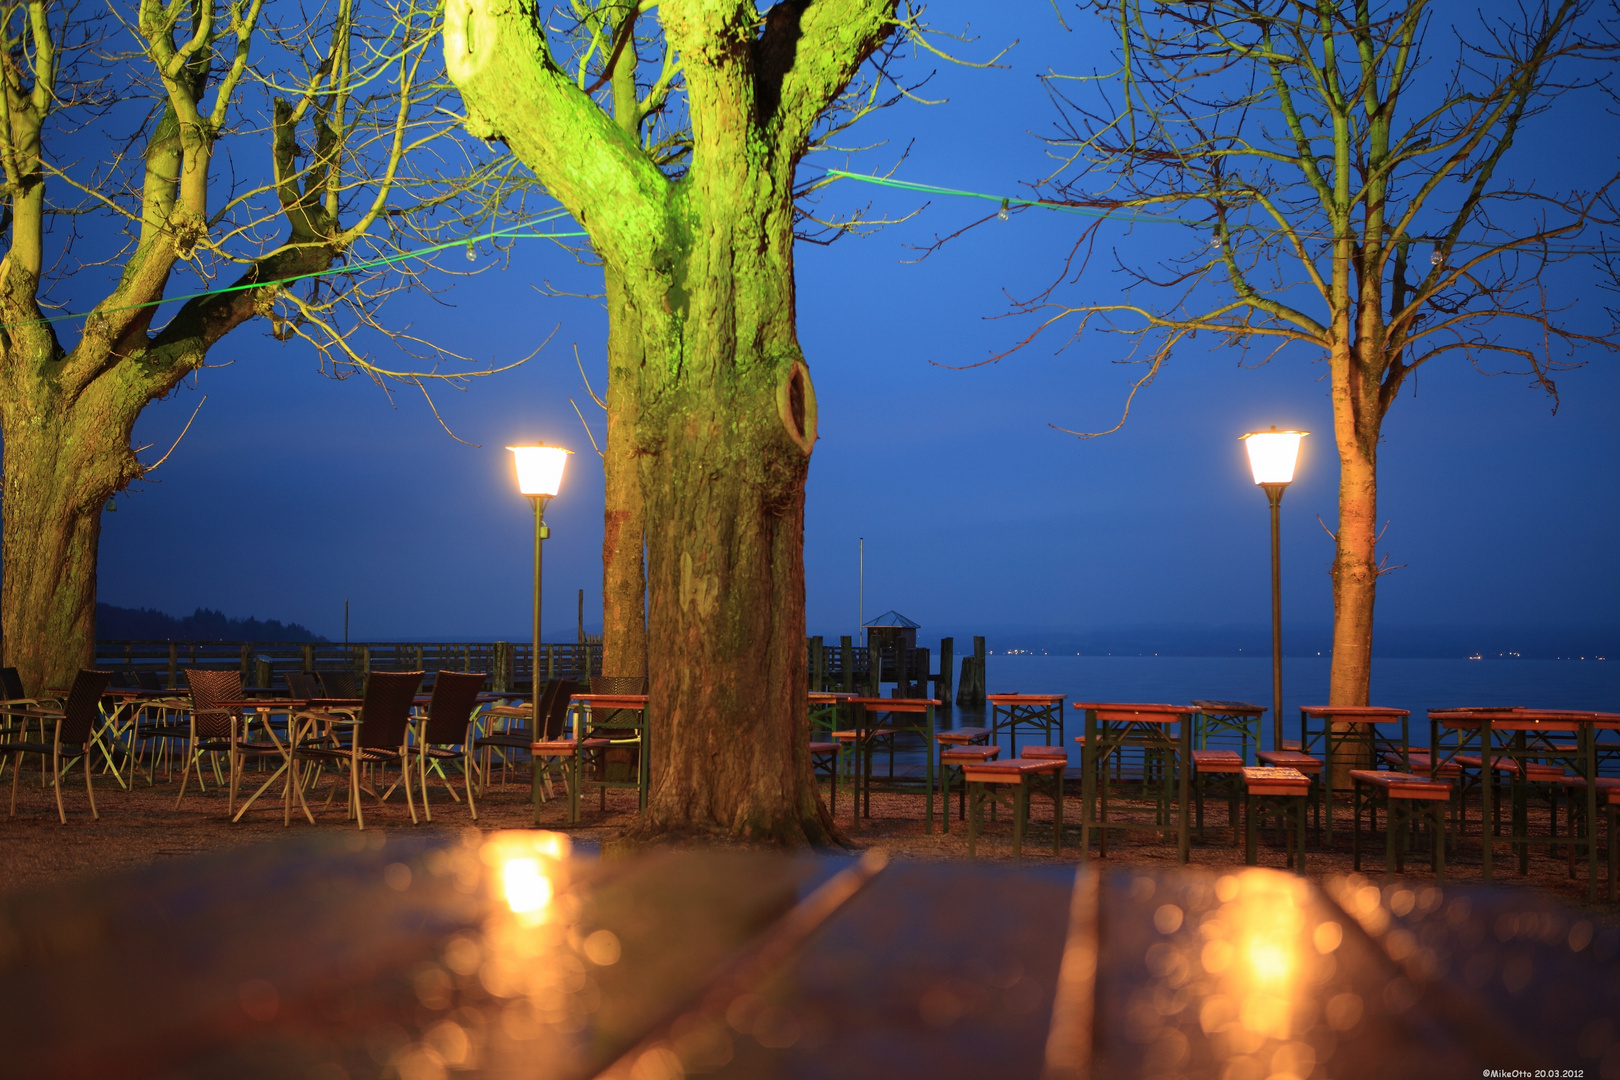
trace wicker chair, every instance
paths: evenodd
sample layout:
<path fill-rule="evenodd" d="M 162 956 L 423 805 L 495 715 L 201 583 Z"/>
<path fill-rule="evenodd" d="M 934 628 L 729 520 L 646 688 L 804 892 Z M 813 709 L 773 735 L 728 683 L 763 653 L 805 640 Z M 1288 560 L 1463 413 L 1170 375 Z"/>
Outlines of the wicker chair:
<path fill-rule="evenodd" d="M 297 699 L 306 699 L 319 698 L 325 696 L 319 681 L 313 673 L 307 672 L 296 672 L 288 671 L 284 676 L 291 697 Z"/>
<path fill-rule="evenodd" d="M 176 803 L 177 810 L 185 795 L 191 773 L 195 767 L 200 790 L 203 786 L 201 760 L 206 753 L 225 753 L 228 765 L 228 817 L 234 820 L 240 817 L 236 807 L 241 775 L 248 760 L 284 759 L 284 748 L 273 742 L 249 741 L 246 721 L 241 709 L 223 704 L 243 700 L 244 696 L 240 672 L 235 670 L 184 669 L 184 675 L 190 691 L 192 707 L 185 764 L 182 773 L 182 784 Z M 243 809 L 252 804 L 273 780 L 273 775 L 244 804 Z"/>
<path fill-rule="evenodd" d="M 428 761 L 442 762 L 460 760 L 466 765 L 473 716 L 478 706 L 478 696 L 488 678 L 487 673 L 441 671 L 437 673 L 431 698 L 416 741 L 410 748 L 417 760 L 424 817 L 431 823 L 431 813 L 428 797 Z M 470 772 L 464 772 L 464 785 L 471 817 L 476 820 Z M 459 801 L 448 777 L 444 776 L 444 785 L 452 798 Z"/>
<path fill-rule="evenodd" d="M 543 683 L 539 705 L 541 730 L 538 734 L 529 730 L 526 722 L 532 714 L 529 707 L 497 707 L 488 711 L 485 715 L 525 721 L 522 725 L 475 738 L 468 759 L 469 766 L 476 766 L 481 790 L 487 790 L 491 751 L 495 750 L 532 752 L 534 742 L 559 739 L 568 704 L 578 685 L 574 679 L 551 679 Z M 549 777 L 545 777 L 546 794 L 549 798 Z"/>
<path fill-rule="evenodd" d="M 10 816 L 15 814 L 17 783 L 23 753 L 35 753 L 50 757 L 52 778 L 60 822 L 66 823 L 61 788 L 65 754 L 68 767 L 76 757 L 83 760 L 86 787 L 93 820 L 99 818 L 94 798 L 90 748 L 101 719 L 100 699 L 112 675 L 109 671 L 81 669 L 76 676 L 61 711 L 8 704 L 3 710 L 9 717 L 41 720 L 42 728 L 53 727 L 54 733 L 50 741 L 31 742 L 20 740 L 0 744 L 0 751 L 10 755 L 13 770 Z"/>
<path fill-rule="evenodd" d="M 358 699 L 362 696 L 357 675 L 354 671 L 342 670 L 340 671 L 325 671 L 317 673 L 325 697 L 339 699 Z"/>
<path fill-rule="evenodd" d="M 411 792 L 409 769 L 405 767 L 408 752 L 407 739 L 412 702 L 425 672 L 371 672 L 363 701 L 357 710 L 311 710 L 297 716 L 299 723 L 323 724 L 333 731 L 349 728 L 349 745 L 305 745 L 299 737 L 292 742 L 295 783 L 299 759 L 323 760 L 348 766 L 348 811 L 360 830 L 364 828 L 361 800 L 363 765 L 384 768 L 390 761 L 400 766 L 413 824 L 417 819 Z M 372 793 L 381 802 L 384 796 L 377 793 L 374 784 Z"/>

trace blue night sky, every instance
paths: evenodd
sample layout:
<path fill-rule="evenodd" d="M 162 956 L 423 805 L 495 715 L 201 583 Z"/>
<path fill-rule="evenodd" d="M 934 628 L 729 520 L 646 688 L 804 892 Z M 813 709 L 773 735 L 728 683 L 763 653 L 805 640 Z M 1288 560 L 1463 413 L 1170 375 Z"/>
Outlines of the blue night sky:
<path fill-rule="evenodd" d="M 866 237 L 799 249 L 799 332 L 817 387 L 821 427 L 808 487 L 806 549 L 809 632 L 851 633 L 857 621 L 857 543 L 865 537 L 867 615 L 897 607 L 934 636 L 1143 625 L 1264 625 L 1269 617 L 1266 501 L 1249 478 L 1238 435 L 1269 424 L 1311 430 L 1299 476 L 1283 501 L 1285 620 L 1302 625 L 1330 620 L 1329 562 L 1337 476 L 1324 365 L 1301 353 L 1245 370 L 1230 351 L 1192 342 L 1137 399 L 1129 423 L 1110 436 L 1082 442 L 1049 426 L 1095 431 L 1114 424 L 1133 374 L 1120 340 L 1094 335 L 1062 351 L 1063 331 L 998 364 L 960 372 L 935 365 L 976 363 L 1024 336 L 1028 324 L 994 317 L 1048 282 L 1085 219 L 1036 210 L 974 230 L 918 265 L 911 246 L 965 225 L 992 204 L 936 198 L 913 220 Z M 515 489 L 507 443 L 543 439 L 579 450 L 551 511 L 545 582 L 547 639 L 573 637 L 576 589 L 585 588 L 588 626 L 600 626 L 601 468 L 569 398 L 601 439 L 604 425 L 575 368 L 575 346 L 600 390 L 607 319 L 597 301 L 542 295 L 542 282 L 573 293 L 596 291 L 599 275 L 547 241 L 527 241 L 511 260 L 437 298 L 406 297 L 393 316 L 481 361 L 508 362 L 552 340 L 526 367 L 438 395 L 439 410 L 468 447 L 445 436 L 419 396 L 390 399 L 368 380 L 328 381 L 304 346 L 275 342 L 261 323 L 243 328 L 216 349 L 197 384 L 148 409 L 136 433 L 151 461 L 172 443 L 204 393 L 208 399 L 175 455 L 104 517 L 99 598 L 183 614 L 199 606 L 302 624 L 339 638 L 345 597 L 351 600 L 353 638 L 524 639 L 528 633 L 530 513 Z M 1561 408 L 1519 376 L 1484 378 L 1459 357 L 1424 369 L 1387 419 L 1380 464 L 1384 549 L 1401 569 L 1380 583 L 1381 623 L 1543 627 L 1615 624 L 1619 374 L 1613 358 L 1588 351 L 1588 365 L 1560 377 Z M 897 106 L 845 136 L 847 144 L 885 144 L 847 160 L 854 171 L 882 170 L 910 143 L 902 179 L 1009 195 L 1050 167 L 1039 139 L 1055 118 L 1037 74 L 1107 67 L 1105 36 L 1078 14 L 1065 33 L 1046 4 L 931 4 L 933 24 L 954 29 L 971 17 L 980 57 L 1017 38 L 1003 71 L 956 68 L 908 55 L 907 74 L 940 68 L 924 93 L 948 104 Z M 1511 159 L 1515 178 L 1561 187 L 1586 185 L 1612 168 L 1617 119 L 1597 105 L 1561 106 L 1536 122 Z M 1106 242 L 1131 261 L 1184 251 L 1187 233 L 1174 225 L 1112 226 Z M 909 212 L 926 199 L 845 182 L 826 193 L 826 208 Z M 1558 295 L 1597 322 L 1604 299 L 1592 276 L 1571 268 L 1552 278 Z M 1118 295 L 1109 259 L 1096 259 L 1069 299 Z"/>

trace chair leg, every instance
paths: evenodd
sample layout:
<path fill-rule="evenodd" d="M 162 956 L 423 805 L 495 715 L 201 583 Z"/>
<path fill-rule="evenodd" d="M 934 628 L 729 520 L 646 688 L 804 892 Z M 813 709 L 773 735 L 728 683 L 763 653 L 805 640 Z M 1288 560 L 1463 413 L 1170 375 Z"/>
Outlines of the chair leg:
<path fill-rule="evenodd" d="M 431 823 L 431 811 L 429 805 L 427 767 L 426 762 L 425 745 L 418 748 L 418 758 L 421 800 L 423 804 L 423 815 L 426 822 Z M 408 762 L 402 762 L 402 767 L 408 767 Z"/>
<path fill-rule="evenodd" d="M 53 770 L 52 779 L 60 821 L 65 825 L 65 811 L 62 798 L 60 748 L 58 745 L 53 751 Z"/>
<path fill-rule="evenodd" d="M 15 817 L 16 800 L 18 781 L 23 754 L 15 751 L 12 755 L 12 784 L 10 810 L 8 817 Z"/>
<path fill-rule="evenodd" d="M 360 781 L 361 779 L 360 764 L 357 756 L 351 756 L 349 795 L 351 817 L 355 820 L 359 831 L 364 829 Z"/>
<path fill-rule="evenodd" d="M 408 748 L 402 744 L 399 750 L 399 763 L 409 811 L 414 825 L 419 823 L 412 796 L 411 775 L 408 756 Z M 423 786 L 423 796 L 425 805 L 425 779 Z"/>
<path fill-rule="evenodd" d="M 90 751 L 88 743 L 85 749 L 83 758 L 86 784 L 88 800 L 92 815 L 92 820 L 100 820 L 96 805 L 94 795 L 92 775 L 90 764 Z"/>
<path fill-rule="evenodd" d="M 470 745 L 464 747 L 464 777 L 468 807 L 473 821 L 477 821 L 477 813 L 474 801 L 474 778 L 473 765 L 474 755 Z M 535 761 L 536 768 L 538 768 L 538 757 Z"/>

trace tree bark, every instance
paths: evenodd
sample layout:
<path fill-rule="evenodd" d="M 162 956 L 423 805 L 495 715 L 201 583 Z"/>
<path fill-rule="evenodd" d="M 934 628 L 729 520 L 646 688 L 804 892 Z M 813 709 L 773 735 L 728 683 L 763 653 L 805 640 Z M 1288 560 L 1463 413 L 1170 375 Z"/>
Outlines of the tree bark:
<path fill-rule="evenodd" d="M 64 404 L 45 382 L 26 395 L 7 394 L 0 415 L 6 457 L 3 541 L 4 591 L 0 606 L 5 622 L 6 663 L 16 667 L 29 695 L 70 685 L 78 669 L 94 665 L 97 554 L 103 507 L 138 469 L 127 440 L 132 420 L 94 399 Z"/>
<path fill-rule="evenodd" d="M 644 509 L 636 447 L 637 405 L 642 356 L 638 318 L 618 274 L 606 272 L 606 292 L 609 316 L 607 407 L 607 433 L 604 445 L 605 488 L 603 558 L 603 675 L 638 677 L 647 674 L 646 600 L 644 551 L 645 537 Z"/>

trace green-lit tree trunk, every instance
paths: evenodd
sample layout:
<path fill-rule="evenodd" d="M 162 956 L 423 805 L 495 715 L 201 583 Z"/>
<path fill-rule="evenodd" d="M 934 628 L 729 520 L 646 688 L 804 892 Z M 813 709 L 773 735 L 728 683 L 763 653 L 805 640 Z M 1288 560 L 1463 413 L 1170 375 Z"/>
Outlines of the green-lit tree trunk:
<path fill-rule="evenodd" d="M 750 0 L 667 0 L 657 9 L 667 47 L 680 58 L 693 140 L 687 174 L 671 181 L 644 152 L 632 128 L 608 116 L 552 58 L 534 1 L 452 0 L 446 15 L 445 57 L 474 135 L 502 139 L 589 232 L 608 277 L 612 364 L 635 357 L 610 375 L 609 421 L 634 429 L 634 449 L 607 453 L 610 491 L 633 454 L 644 500 L 653 766 L 650 803 L 636 830 L 643 839 L 691 833 L 788 844 L 823 843 L 834 835 L 815 788 L 808 753 L 802 545 L 804 486 L 816 428 L 816 401 L 795 331 L 793 264 L 793 179 L 812 126 L 892 27 L 893 0 L 798 0 L 774 7 L 763 24 Z M 621 529 L 614 550 L 627 557 L 629 541 Z"/>
<path fill-rule="evenodd" d="M 69 685 L 77 668 L 91 666 L 95 633 L 97 554 L 103 505 L 138 471 L 127 441 L 132 419 L 96 393 L 66 403 L 49 378 L 25 378 L 26 387 L 7 386 L 0 409 L 0 427 L 6 454 L 3 548 L 6 663 L 16 667 L 30 693 Z"/>
<path fill-rule="evenodd" d="M 608 272 L 606 287 L 610 324 L 606 397 L 608 426 L 604 445 L 603 634 L 603 675 L 643 677 L 647 672 L 647 640 L 645 611 L 644 510 L 636 442 L 639 383 L 643 356 L 635 309 L 615 275 Z"/>

